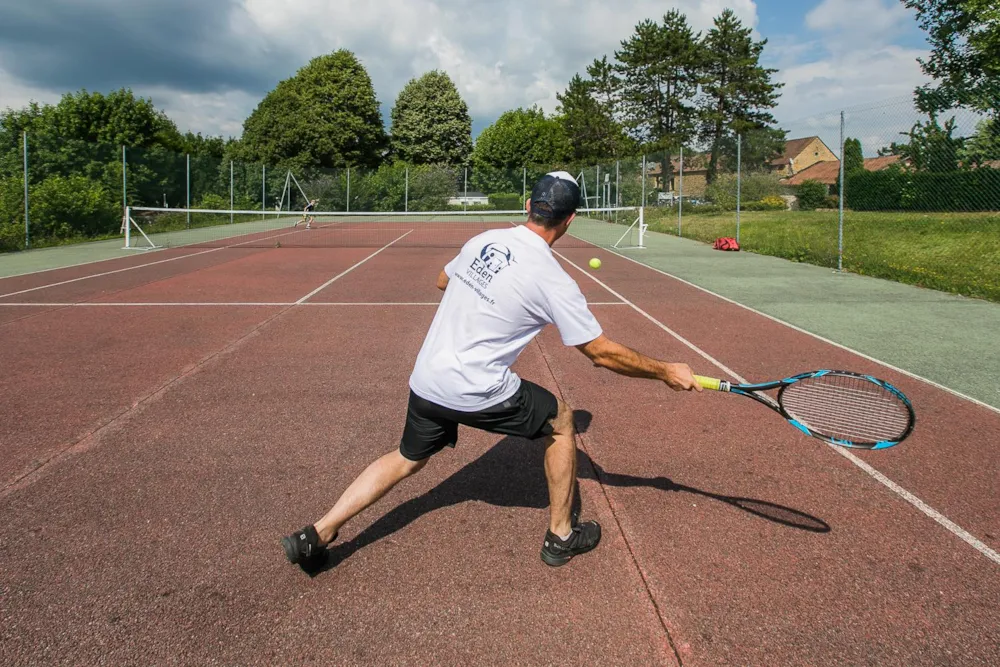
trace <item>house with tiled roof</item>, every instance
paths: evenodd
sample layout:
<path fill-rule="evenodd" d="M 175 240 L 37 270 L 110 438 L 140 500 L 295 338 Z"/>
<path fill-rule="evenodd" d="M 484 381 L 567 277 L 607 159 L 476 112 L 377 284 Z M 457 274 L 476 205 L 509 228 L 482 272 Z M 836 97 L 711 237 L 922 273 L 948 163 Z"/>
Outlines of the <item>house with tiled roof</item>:
<path fill-rule="evenodd" d="M 798 186 L 808 180 L 816 181 L 828 186 L 831 195 L 835 193 L 840 171 L 840 160 L 818 162 L 780 181 L 783 185 Z M 903 164 L 903 159 L 899 156 L 892 155 L 881 157 L 864 159 L 864 168 L 868 171 L 882 171 L 895 164 Z"/>
<path fill-rule="evenodd" d="M 833 152 L 818 136 L 813 136 L 787 141 L 782 155 L 771 162 L 770 167 L 772 171 L 787 177 L 793 176 L 818 163 L 838 161 L 838 157 Z"/>

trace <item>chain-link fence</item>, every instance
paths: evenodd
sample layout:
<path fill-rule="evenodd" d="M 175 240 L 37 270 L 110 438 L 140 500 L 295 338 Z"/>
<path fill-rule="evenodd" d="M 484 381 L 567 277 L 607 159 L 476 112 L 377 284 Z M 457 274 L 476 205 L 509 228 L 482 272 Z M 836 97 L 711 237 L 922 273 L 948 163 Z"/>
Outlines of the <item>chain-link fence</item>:
<path fill-rule="evenodd" d="M 469 166 L 386 164 L 380 167 L 296 170 L 172 152 L 160 147 L 135 148 L 24 136 L 18 150 L 0 155 L 0 251 L 118 235 L 124 206 L 275 212 L 300 211 L 313 198 L 319 211 L 388 212 L 522 210 L 533 183 L 543 174 L 559 168 L 578 178 L 586 208 L 643 207 L 651 243 L 659 232 L 709 242 L 721 237 L 736 237 L 744 250 L 1000 301 L 1000 123 L 963 109 L 931 117 L 919 112 L 908 97 L 811 117 L 789 124 L 786 134 L 771 129 L 727 134 L 697 145 L 588 164 Z M 187 213 L 169 216 L 171 226 L 188 227 L 220 222 Z M 634 224 L 629 212 L 599 216 L 603 222 Z"/>
<path fill-rule="evenodd" d="M 968 110 L 956 110 L 933 117 L 918 112 L 909 97 L 807 118 L 792 124 L 789 136 L 776 142 L 773 131 L 751 132 L 723 139 L 713 145 L 688 147 L 676 154 L 651 156 L 649 176 L 658 196 L 645 215 L 650 230 L 710 242 L 721 237 L 736 237 L 744 250 L 991 300 L 1000 298 L 1000 124 Z"/>

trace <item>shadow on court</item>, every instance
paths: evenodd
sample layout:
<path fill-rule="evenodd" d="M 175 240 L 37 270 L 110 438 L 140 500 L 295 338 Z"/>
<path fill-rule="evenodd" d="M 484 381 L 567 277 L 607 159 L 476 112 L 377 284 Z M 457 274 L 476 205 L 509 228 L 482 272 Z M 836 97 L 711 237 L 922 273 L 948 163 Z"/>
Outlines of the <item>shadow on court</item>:
<path fill-rule="evenodd" d="M 392 509 L 351 540 L 331 547 L 323 564 L 306 570 L 313 577 L 333 568 L 363 548 L 393 534 L 424 515 L 439 509 L 470 501 L 478 501 L 497 506 L 542 509 L 549 506 L 548 492 L 544 472 L 544 449 L 540 442 L 507 436 L 481 456 L 426 493 Z M 687 493 L 718 501 L 763 519 L 792 528 L 817 533 L 830 533 L 831 527 L 821 519 L 798 510 L 764 500 L 723 495 L 684 485 L 662 476 L 649 478 L 607 472 L 581 449 L 578 458 L 578 478 L 592 480 L 611 487 L 645 487 L 667 492 Z M 593 417 L 587 411 L 574 411 L 574 418 L 578 431 L 585 434 Z M 578 488 L 574 506 L 580 507 Z"/>

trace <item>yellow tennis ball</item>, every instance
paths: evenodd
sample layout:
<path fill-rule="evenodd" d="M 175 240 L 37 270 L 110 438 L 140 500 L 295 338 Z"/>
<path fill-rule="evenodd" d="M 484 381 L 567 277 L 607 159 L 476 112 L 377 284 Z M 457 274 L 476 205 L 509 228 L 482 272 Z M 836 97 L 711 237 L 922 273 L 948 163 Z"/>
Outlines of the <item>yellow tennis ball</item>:
<path fill-rule="evenodd" d="M 595 270 L 600 268 L 602 264 L 600 259 L 596 258 L 592 258 L 589 263 L 590 267 Z"/>

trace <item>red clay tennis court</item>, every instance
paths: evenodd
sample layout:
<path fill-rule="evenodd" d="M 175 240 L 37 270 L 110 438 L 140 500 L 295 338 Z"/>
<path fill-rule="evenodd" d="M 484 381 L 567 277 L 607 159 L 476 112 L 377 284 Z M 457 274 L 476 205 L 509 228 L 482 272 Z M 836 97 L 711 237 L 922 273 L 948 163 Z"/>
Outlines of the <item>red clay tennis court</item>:
<path fill-rule="evenodd" d="M 164 249 L 100 263 L 0 280 L 0 442 L 4 442 L 0 471 L 0 663 L 74 663 L 649 665 L 794 664 L 995 664 L 1000 661 L 1000 512 L 996 448 L 1000 414 L 575 238 L 554 247 L 611 337 L 651 355 L 689 363 L 699 373 L 764 380 L 816 368 L 842 368 L 874 374 L 905 390 L 917 408 L 917 431 L 903 445 L 881 452 L 845 452 L 805 437 L 753 403 L 717 395 L 677 395 L 661 386 L 599 371 L 549 329 L 527 348 L 515 370 L 559 394 L 578 411 L 582 507 L 605 527 L 600 548 L 560 569 L 548 569 L 537 555 L 547 521 L 547 493 L 538 443 L 464 430 L 459 443 L 346 527 L 325 571 L 309 576 L 286 562 L 278 539 L 323 512 L 370 459 L 397 446 L 406 404 L 408 373 L 439 300 L 434 278 L 465 236 L 395 219 L 361 243 L 340 243 L 324 228 Z M 604 261 L 600 272 L 583 268 L 594 255 Z"/>

